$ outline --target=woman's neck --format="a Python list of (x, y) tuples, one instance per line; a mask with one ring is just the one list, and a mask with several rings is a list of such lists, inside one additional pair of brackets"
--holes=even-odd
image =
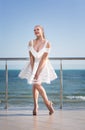
[(40, 36), (41, 37), (37, 37), (36, 40), (39, 41), (44, 41), (45, 39), (44, 38)]

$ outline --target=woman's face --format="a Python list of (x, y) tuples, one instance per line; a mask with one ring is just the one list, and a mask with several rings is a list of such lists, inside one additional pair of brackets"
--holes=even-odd
[(42, 29), (38, 26), (37, 25), (34, 29), (34, 33), (36, 37), (38, 37), (42, 36)]

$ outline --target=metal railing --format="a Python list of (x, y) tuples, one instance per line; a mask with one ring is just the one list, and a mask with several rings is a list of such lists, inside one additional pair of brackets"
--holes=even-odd
[[(59, 60), (60, 62), (60, 109), (62, 109), (63, 103), (63, 74), (62, 69), (63, 71), (62, 65), (62, 61), (67, 60), (85, 60), (85, 57), (51, 57), (48, 59), (53, 60)], [(18, 61), (16, 60), (20, 61), (24, 60), (28, 60), (29, 58), (24, 57), (26, 58), (21, 58), (17, 57), (19, 58), (0, 58), (0, 61), (5, 61), (5, 65), (6, 79), (6, 83), (5, 96), (5, 109), (9, 108), (8, 107), (8, 68), (7, 61)]]

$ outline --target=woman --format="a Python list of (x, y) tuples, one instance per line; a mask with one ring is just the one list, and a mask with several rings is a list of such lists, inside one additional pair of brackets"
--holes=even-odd
[(42, 85), (42, 83), (49, 83), (56, 78), (57, 78), (57, 76), (52, 66), (51, 65), (50, 61), (48, 60), (48, 56), (50, 49), (50, 44), (45, 38), (44, 34), (44, 30), (42, 26), (38, 25), (37, 24), (34, 28), (34, 33), (36, 37), (35, 39), (30, 41), (28, 45), (29, 47), (29, 54), (30, 60), (26, 67), (20, 72), (19, 77), (22, 78), (26, 78), (29, 84), (33, 84), (33, 94), (34, 104), (33, 115), (37, 115), (38, 109), (38, 98), (39, 94), (41, 95), (43, 99), (45, 104), (47, 107), (49, 111), (49, 113), (50, 115), (54, 113), (54, 109), (52, 105), (52, 102), (48, 100), (48, 98), (45, 90)]

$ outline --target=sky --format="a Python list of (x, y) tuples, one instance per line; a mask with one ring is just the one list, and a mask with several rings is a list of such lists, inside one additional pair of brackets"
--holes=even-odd
[(28, 57), (28, 43), (30, 40), (35, 38), (33, 30), (35, 25), (42, 25), (44, 28), (46, 38), (50, 41), (51, 45), (51, 48), (50, 57), (85, 57), (85, 0), (0, 0), (0, 57)]

